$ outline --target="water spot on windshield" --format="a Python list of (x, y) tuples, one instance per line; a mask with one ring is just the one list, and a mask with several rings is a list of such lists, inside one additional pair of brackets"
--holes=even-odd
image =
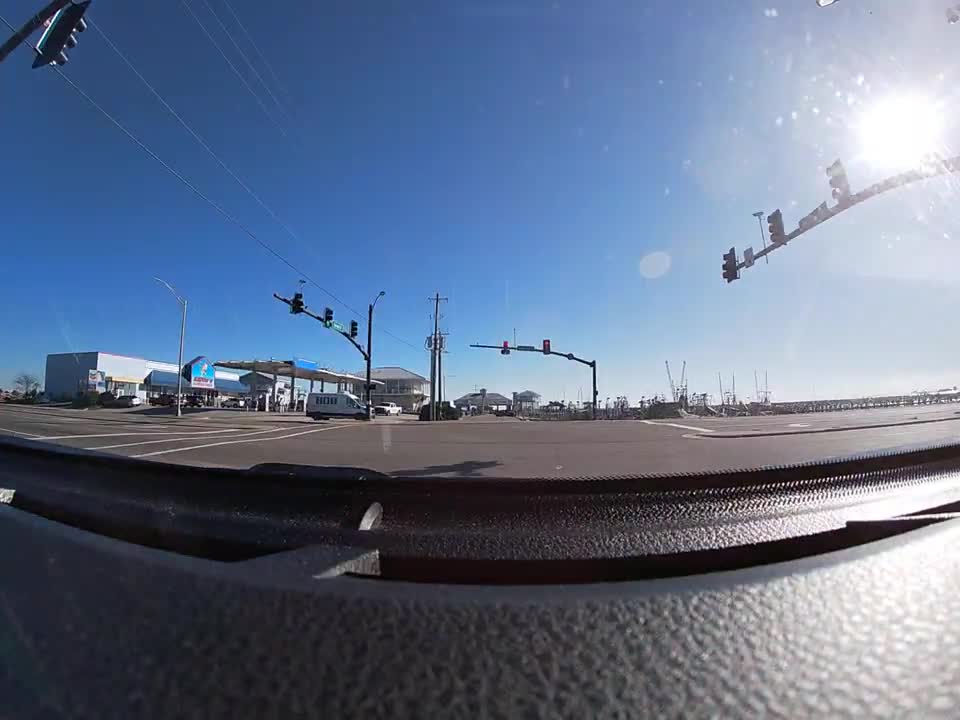
[(657, 279), (667, 274), (671, 266), (671, 258), (669, 254), (663, 251), (655, 251), (644, 256), (639, 262), (639, 271), (642, 276), (647, 279)]

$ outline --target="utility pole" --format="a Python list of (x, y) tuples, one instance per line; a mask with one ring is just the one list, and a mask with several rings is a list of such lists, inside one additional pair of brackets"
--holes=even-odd
[(443, 403), (442, 360), (444, 341), (444, 337), (442, 333), (438, 335), (439, 343), (437, 358), (437, 400), (439, 406)]
[(430, 344), (431, 348), (431, 399), (430, 412), (429, 416), (430, 420), (437, 420), (438, 384), (438, 355), (440, 351), (439, 332), (439, 302), (448, 300), (448, 298), (440, 296), (438, 291), (433, 298), (430, 299), (434, 301), (434, 329)]

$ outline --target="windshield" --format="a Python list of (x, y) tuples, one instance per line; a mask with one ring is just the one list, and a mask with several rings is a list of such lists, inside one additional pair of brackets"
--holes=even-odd
[[(293, 4), (280, 10), (246, 0), (190, 0), (175, 4), (5, 0), (0, 58), (9, 182), (4, 185), (6, 269), (0, 306), (8, 336), (0, 365), (0, 434), (158, 461), (237, 467), (279, 462), (371, 468), (396, 475), (554, 477), (692, 471), (798, 462), (956, 437), (960, 427), (955, 309), (960, 299), (956, 169), (960, 10), (941, 0), (583, 3), (525, 0)], [(335, 404), (306, 404), (309, 393), (349, 394), (353, 416)]]

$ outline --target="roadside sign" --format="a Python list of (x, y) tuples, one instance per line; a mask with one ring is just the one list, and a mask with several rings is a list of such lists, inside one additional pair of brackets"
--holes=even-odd
[(336, 321), (332, 321), (334, 322), (331, 322), (331, 327), (335, 330), (342, 333), (345, 332), (345, 327), (340, 323)]
[(754, 251), (752, 247), (747, 247), (744, 251), (744, 265), (748, 268), (753, 266), (754, 262)]
[(213, 364), (206, 357), (199, 356), (185, 365), (183, 371), (183, 375), (189, 382), (191, 388), (198, 389), (215, 390), (215, 372)]
[(527, 345), (517, 345), (514, 349), (521, 351), (531, 351), (535, 352), (539, 350), (535, 346)]
[(103, 392), (105, 388), (105, 372), (97, 370), (89, 370), (88, 373), (87, 390), (92, 391)]

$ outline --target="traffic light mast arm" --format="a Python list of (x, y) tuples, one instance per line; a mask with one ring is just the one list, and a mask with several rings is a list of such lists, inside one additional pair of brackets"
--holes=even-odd
[[(956, 156), (925, 170), (911, 170), (890, 177), (874, 184), (857, 193), (851, 194), (844, 203), (827, 208), (805, 226), (796, 228), (785, 236), (787, 243), (841, 213), (867, 200), (893, 189), (941, 175), (952, 173), (960, 171), (960, 156)], [(754, 260), (762, 258), (783, 245), (771, 245), (754, 253)], [(740, 269), (747, 267), (745, 263), (741, 262), (736, 266)]]
[(597, 380), (597, 364), (595, 360), (586, 360), (576, 356), (571, 353), (564, 353), (553, 351), (552, 348), (548, 350), (538, 349), (532, 346), (524, 346), (510, 347), (505, 340), (502, 345), (495, 345), (473, 344), (469, 347), (480, 348), (497, 349), (506, 354), (512, 351), (533, 352), (546, 355), (553, 355), (562, 357), (585, 365), (591, 368), (592, 372), (592, 397), (591, 404), (592, 418), (596, 420), (597, 405), (598, 401)]
[(543, 352), (543, 349), (522, 347), (498, 345), (470, 344), (471, 348), (482, 348), (523, 352), (531, 352), (539, 354), (559, 356), (591, 367), (596, 361), (586, 360), (576, 356), (571, 353), (565, 353), (554, 351)]
[[(367, 351), (350, 336), (348, 332), (341, 331), (331, 327), (327, 324), (324, 318), (313, 313), (305, 307), (295, 314), (304, 314), (316, 320), (329, 329), (333, 329), (336, 333), (341, 335), (349, 341), (360, 353), (366, 361), (368, 358)], [(278, 300), (292, 307), (292, 301), (279, 295), (274, 292), (273, 297)]]
[(54, 0), (37, 13), (0, 47), (0, 63), (15, 49), (47, 21), (63, 8), (70, 4), (71, 0)]

